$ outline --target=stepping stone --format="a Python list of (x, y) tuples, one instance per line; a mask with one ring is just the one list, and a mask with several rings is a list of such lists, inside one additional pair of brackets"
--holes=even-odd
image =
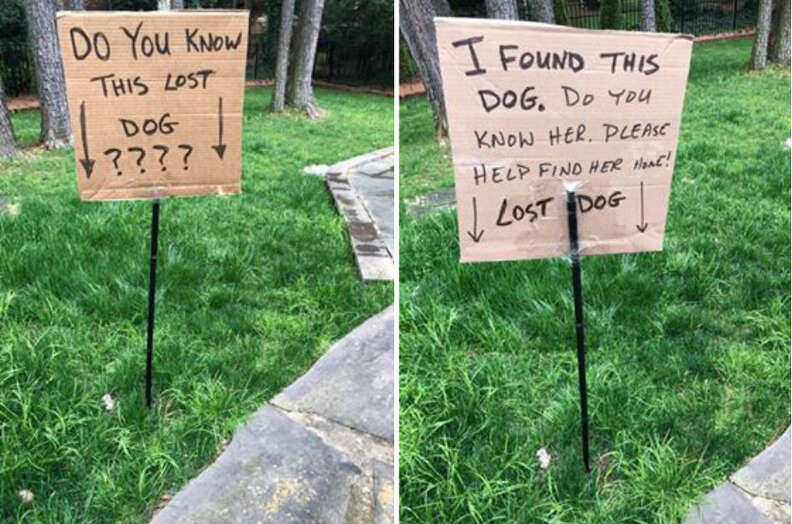
[(757, 510), (745, 496), (735, 486), (727, 482), (718, 486), (703, 499), (700, 505), (693, 508), (681, 524), (772, 524), (774, 523)]
[(306, 166), (303, 170), (303, 174), (309, 174), (323, 177), (331, 166), (321, 164), (319, 165), (312, 165)]
[(408, 203), (408, 212), (412, 217), (417, 217), (435, 210), (443, 210), (451, 208), (456, 202), (455, 189), (451, 188), (430, 193), (416, 198)]
[(394, 330), (394, 309), (391, 305), (385, 311), (371, 318), (333, 345), (323, 357), (305, 374), (273, 399), (271, 403), (286, 410), (313, 413), (352, 428), (394, 442), (393, 412), (394, 408), (394, 376), (393, 372), (394, 352), (393, 344)]
[(790, 427), (783, 434), (783, 435), (761, 453), (755, 457), (744, 467), (731, 476), (731, 481), (745, 491), (752, 495), (790, 503)]
[(152, 524), (193, 523), (211, 524), (284, 523), (326, 522), (337, 523), (372, 521), (371, 501), (364, 495), (372, 479), (361, 474), (361, 470), (336, 449), (325, 444), (318, 436), (273, 407), (266, 405), (258, 411), (235, 434), (229, 446), (217, 460), (184, 488), (152, 520)]

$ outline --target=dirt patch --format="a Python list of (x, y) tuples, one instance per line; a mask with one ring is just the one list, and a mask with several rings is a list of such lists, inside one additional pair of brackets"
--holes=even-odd
[(37, 97), (33, 96), (19, 96), (17, 97), (13, 97), (6, 99), (6, 105), (9, 111), (13, 112), (36, 109), (39, 109), (39, 101)]
[[(351, 92), (373, 94), (384, 96), (393, 97), (393, 89), (376, 88), (361, 86), (355, 86), (314, 80), (312, 83), (315, 87)], [(274, 84), (272, 80), (250, 80), (245, 82), (246, 87), (270, 87)]]
[(753, 36), (756, 32), (756, 28), (749, 28), (745, 29), (709, 35), (702, 35), (694, 38), (694, 43), (701, 43), (714, 41), (748, 37)]

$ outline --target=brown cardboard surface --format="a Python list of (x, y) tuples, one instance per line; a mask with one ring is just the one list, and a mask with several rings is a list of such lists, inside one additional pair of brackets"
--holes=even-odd
[(578, 196), (578, 221), (581, 255), (590, 255), (661, 250), (693, 39), (684, 35), (588, 30), (535, 23), (438, 17), (435, 21), (455, 174), (461, 257), (463, 262), (543, 258), (569, 254), (569, 240), (565, 192), (573, 189)]
[(59, 12), (56, 19), (63, 60), (71, 122), (74, 136), (77, 180), (81, 200), (116, 200), (240, 193), (241, 189), (240, 168), (241, 133), (248, 24), (248, 11), (190, 11), (180, 12)]

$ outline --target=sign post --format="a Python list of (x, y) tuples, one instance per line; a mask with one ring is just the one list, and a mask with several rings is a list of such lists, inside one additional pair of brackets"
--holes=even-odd
[(152, 400), (153, 348), (160, 204), (162, 198), (236, 194), (241, 192), (241, 127), (249, 12), (232, 10), (133, 12), (63, 11), (58, 13), (57, 26), (75, 144), (75, 164), (80, 198), (85, 201), (101, 201), (143, 199), (152, 200), (152, 209), (145, 381), (146, 404), (150, 407)]
[(577, 215), (574, 191), (567, 191), (566, 196), (569, 230), (570, 250), (575, 318), (575, 327), (576, 335), (581, 421), (581, 431), (583, 459), (586, 471), (590, 472), (588, 425), (587, 391), (586, 378), (584, 326), (582, 294)]
[(455, 176), (461, 262), (505, 261), (567, 256), (571, 258), (579, 378), (583, 459), (587, 472), (590, 467), (589, 457), (584, 324), (580, 264), (580, 256), (662, 250), (674, 162), (693, 37), (668, 34), (590, 30), (526, 22), (437, 17), (435, 24)]

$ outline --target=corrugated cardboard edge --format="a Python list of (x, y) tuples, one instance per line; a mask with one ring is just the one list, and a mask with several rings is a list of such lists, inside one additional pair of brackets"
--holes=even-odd
[(529, 27), (533, 30), (552, 32), (563, 32), (589, 34), (593, 33), (602, 34), (611, 34), (620, 36), (633, 35), (637, 35), (665, 39), (671, 38), (676, 39), (681, 39), (693, 41), (694, 36), (690, 34), (664, 33), (621, 30), (605, 29), (590, 29), (528, 21), (451, 17), (435, 17), (434, 20), (435, 25), (449, 22), (459, 25), (477, 25), (484, 22), (493, 26), (510, 27), (516, 30), (520, 30)]

